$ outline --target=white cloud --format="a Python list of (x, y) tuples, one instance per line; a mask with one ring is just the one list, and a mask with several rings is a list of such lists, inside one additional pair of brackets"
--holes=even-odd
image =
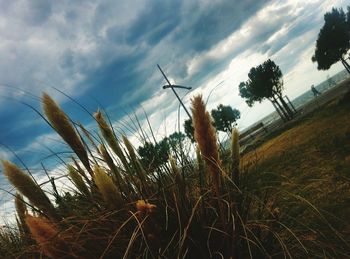
[(2, 147), (0, 145), (0, 161), (3, 160), (12, 160), (10, 159), (14, 156), (13, 155), (10, 151), (6, 150)]

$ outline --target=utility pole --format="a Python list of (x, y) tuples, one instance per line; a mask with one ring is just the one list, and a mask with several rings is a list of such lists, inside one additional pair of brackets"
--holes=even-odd
[(167, 81), (168, 85), (165, 85), (164, 84), (163, 89), (171, 88), (177, 98), (180, 103), (191, 120), (192, 120), (192, 118), (189, 112), (180, 98), (174, 88), (178, 88), (190, 90), (192, 88), (190, 87), (183, 86), (177, 85), (172, 85), (164, 73), (159, 65), (157, 64), (158, 69), (159, 69), (166, 81)]

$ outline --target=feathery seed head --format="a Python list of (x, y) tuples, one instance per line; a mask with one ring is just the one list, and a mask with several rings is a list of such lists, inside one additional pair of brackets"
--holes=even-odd
[(102, 196), (104, 200), (110, 208), (114, 209), (120, 207), (121, 203), (121, 198), (120, 193), (119, 193), (110, 176), (108, 176), (104, 170), (98, 166), (95, 166), (94, 171), (94, 180), (98, 189), (102, 195)]
[(15, 198), (15, 205), (16, 211), (18, 216), (21, 221), (24, 220), (24, 217), (27, 212), (27, 209), (25, 203), (23, 201), (23, 197), (20, 193), (16, 193)]
[(122, 135), (122, 138), (126, 148), (128, 151), (129, 155), (131, 159), (131, 160), (136, 162), (137, 159), (135, 151), (132, 145), (126, 136)]
[(86, 185), (83, 179), (79, 173), (76, 170), (73, 166), (69, 165), (67, 166), (68, 170), (68, 173), (70, 178), (73, 182), (77, 188), (82, 194), (89, 195), (90, 193), (87, 186)]
[(185, 195), (186, 191), (186, 188), (184, 180), (180, 172), (180, 170), (176, 163), (176, 160), (171, 156), (169, 156), (170, 165), (175, 177), (175, 181), (176, 185), (177, 186), (179, 190), (182, 195)]
[(103, 137), (116, 155), (117, 155), (122, 162), (126, 169), (127, 167), (128, 169), (128, 163), (126, 158), (111, 128), (107, 123), (102, 114), (100, 110), (98, 110), (94, 115), (95, 118), (98, 124)]
[(101, 153), (102, 157), (107, 164), (111, 170), (115, 168), (115, 166), (112, 158), (108, 152), (105, 146), (104, 145), (100, 145), (99, 148), (99, 152)]
[(81, 140), (71, 123), (68, 117), (53, 99), (47, 94), (43, 92), (42, 100), (44, 113), (45, 113), (47, 118), (51, 125), (55, 130), (62, 138), (72, 149), (77, 155), (87, 170), (91, 173), (91, 170), (87, 153)]
[(43, 253), (47, 256), (54, 258), (66, 258), (69, 251), (69, 247), (66, 243), (58, 234), (58, 229), (51, 223), (45, 219), (40, 217), (34, 217), (30, 215), (26, 215), (25, 221), (29, 229), (34, 240), (38, 243), (41, 248)]
[(209, 113), (206, 109), (204, 102), (201, 95), (197, 95), (192, 100), (192, 107), (194, 132), (194, 136), (198, 144), (200, 150), (205, 160), (208, 169), (211, 174), (214, 184), (214, 189), (218, 196), (219, 191), (220, 179), (220, 165), (221, 165), (217, 143), (216, 132), (212, 125), (211, 120)]
[(138, 200), (136, 203), (136, 207), (137, 211), (144, 213), (151, 213), (155, 211), (153, 210), (155, 210), (157, 206), (144, 201), (145, 200)]
[(19, 221), (17, 221), (17, 222), (19, 229), (25, 233), (29, 233), (25, 221), (25, 216), (27, 213), (27, 208), (24, 202), (23, 201), (23, 196), (19, 193), (17, 192), (15, 196), (15, 206)]
[(15, 165), (7, 161), (3, 161), (4, 174), (12, 185), (16, 187), (18, 191), (28, 198), (31, 203), (52, 218), (57, 219), (57, 215), (54, 207), (48, 198), (40, 187), (26, 174)]

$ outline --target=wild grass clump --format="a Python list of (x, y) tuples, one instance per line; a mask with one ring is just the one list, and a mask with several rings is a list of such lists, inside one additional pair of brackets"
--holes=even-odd
[[(0, 253), (7, 258), (39, 258), (43, 255), (52, 258), (274, 258), (344, 257), (349, 248), (348, 240), (341, 231), (334, 228), (324, 213), (303, 196), (307, 190), (307, 186), (298, 185), (278, 173), (259, 171), (258, 167), (251, 167), (247, 170), (241, 160), (238, 142), (239, 132), (234, 128), (230, 145), (230, 156), (221, 156), (215, 131), (201, 95), (192, 98), (192, 109), (196, 143), (196, 160), (191, 159), (179, 144), (174, 156), (168, 155), (167, 163), (153, 163), (159, 154), (151, 152), (148, 160), (153, 166), (146, 165), (127, 137), (116, 133), (100, 111), (94, 115), (101, 135), (94, 135), (81, 126), (82, 134), (74, 127), (70, 119), (48, 95), (44, 94), (42, 99), (45, 113), (50, 124), (75, 153), (72, 164), (67, 166), (68, 179), (76, 186), (72, 192), (59, 194), (54, 205), (41, 188), (23, 171), (8, 161), (3, 161), (4, 173), (20, 194), (16, 196), (18, 227), (13, 230), (0, 229)], [(83, 135), (88, 139), (89, 147), (84, 140)]]

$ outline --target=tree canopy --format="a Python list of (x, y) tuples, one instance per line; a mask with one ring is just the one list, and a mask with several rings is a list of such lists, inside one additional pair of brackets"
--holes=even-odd
[(228, 133), (232, 132), (232, 130), (233, 126), (237, 125), (236, 121), (240, 118), (240, 111), (236, 109), (234, 109), (230, 106), (226, 106), (221, 104), (216, 108), (218, 109), (213, 109), (211, 112), (214, 122), (214, 127), (219, 131), (228, 132)]
[(167, 139), (167, 137), (154, 145), (155, 144), (148, 142), (138, 148), (138, 152), (141, 158), (141, 162), (142, 164), (145, 168), (153, 170), (167, 162), (168, 158), (169, 150), (169, 145)]
[(273, 61), (269, 59), (262, 64), (251, 68), (248, 74), (249, 79), (245, 82), (241, 82), (239, 86), (239, 95), (245, 99), (247, 104), (251, 107), (256, 101), (260, 102), (264, 99), (269, 99), (273, 103), (276, 108), (282, 119), (286, 121), (291, 119), (294, 117), (294, 113), (288, 105), (284, 99), (282, 95), (283, 88), (283, 84), (282, 73), (278, 65)]
[(256, 67), (251, 68), (248, 74), (249, 79), (245, 82), (241, 82), (239, 86), (239, 92), (240, 96), (246, 99), (246, 103), (251, 107), (256, 101), (260, 102), (267, 97), (268, 99), (272, 98), (276, 95), (282, 95), (283, 86), (282, 73), (279, 67), (271, 60), (269, 59), (262, 64)]
[(177, 152), (178, 149), (182, 147), (181, 146), (186, 137), (186, 135), (181, 132), (173, 132), (168, 138), (168, 143), (170, 147), (170, 148), (173, 152)]
[(340, 60), (342, 60), (350, 48), (350, 7), (348, 7), (348, 11), (347, 16), (342, 9), (333, 8), (331, 12), (327, 12), (324, 16), (324, 25), (320, 30), (316, 44), (315, 52), (312, 58), (312, 62), (317, 62), (319, 70), (325, 70), (329, 69), (332, 65)]

